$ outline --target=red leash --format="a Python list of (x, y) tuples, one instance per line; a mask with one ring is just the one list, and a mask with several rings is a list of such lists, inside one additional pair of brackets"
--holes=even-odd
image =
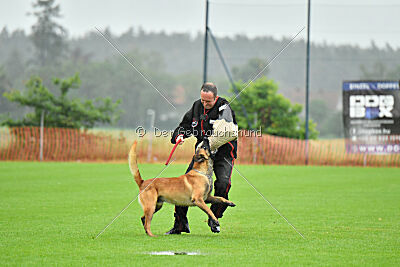
[(171, 158), (176, 148), (182, 141), (181, 139), (177, 141), (172, 150), (165, 164), (166, 165), (168, 165)]

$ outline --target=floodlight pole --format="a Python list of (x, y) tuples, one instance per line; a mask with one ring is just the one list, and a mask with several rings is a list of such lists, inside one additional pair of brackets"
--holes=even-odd
[(309, 80), (310, 58), (310, 12), (311, 0), (308, 0), (308, 9), (307, 34), (306, 56), (306, 86), (305, 107), (305, 140), (306, 144), (305, 149), (305, 164), (308, 165), (309, 155), (308, 156), (309, 148), (309, 141), (308, 143), (309, 135)]
[(207, 81), (207, 60), (208, 54), (207, 56), (208, 48), (208, 18), (209, 2), (210, 1), (206, 0), (206, 13), (205, 24), (205, 28), (204, 47), (204, 57), (203, 76), (203, 83), (206, 83)]

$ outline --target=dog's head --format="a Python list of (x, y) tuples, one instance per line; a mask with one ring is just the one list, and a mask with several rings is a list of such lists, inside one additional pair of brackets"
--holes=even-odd
[(211, 153), (209, 142), (208, 138), (206, 136), (201, 143), (197, 146), (196, 151), (194, 158), (194, 161), (200, 163), (210, 159)]

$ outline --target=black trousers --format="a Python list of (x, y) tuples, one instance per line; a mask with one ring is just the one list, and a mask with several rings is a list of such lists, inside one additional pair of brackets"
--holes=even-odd
[[(234, 162), (234, 158), (226, 157), (227, 158), (217, 159), (214, 162), (213, 168), (216, 178), (214, 185), (214, 196), (219, 196), (228, 199), (228, 195), (231, 185), (231, 178)], [(179, 225), (182, 223), (187, 223), (187, 215), (188, 207), (184, 206), (175, 206), (175, 225)], [(212, 204), (211, 209), (214, 214), (217, 218), (222, 218), (223, 214), (227, 207), (225, 204)], [(194, 161), (192, 160), (186, 171), (187, 174), (193, 167)]]

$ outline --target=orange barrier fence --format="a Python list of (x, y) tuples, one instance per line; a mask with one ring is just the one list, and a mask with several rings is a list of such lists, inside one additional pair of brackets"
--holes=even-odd
[[(268, 164), (305, 165), (307, 160), (309, 165), (360, 166), (377, 166), (400, 167), (400, 153), (378, 155), (376, 154), (346, 153), (345, 139), (327, 140), (310, 140), (307, 146), (305, 141), (268, 135), (258, 136), (251, 136), (251, 132), (242, 131), (238, 141), (238, 163), (247, 164)], [(43, 136), (43, 160), (48, 161), (126, 161), (130, 145), (137, 137), (134, 131), (117, 131), (113, 130), (99, 131), (86, 131), (74, 129), (56, 128), (45, 128)], [(24, 127), (20, 128), (0, 128), (0, 160), (36, 161), (40, 160), (40, 127)], [(138, 147), (139, 162), (165, 162), (173, 146), (169, 141), (170, 137), (153, 137), (147, 136), (140, 139)], [(189, 162), (194, 152), (194, 137), (189, 139), (177, 149), (173, 157), (178, 162)]]
[(371, 166), (400, 167), (400, 153), (386, 154), (350, 153), (346, 151), (346, 139), (322, 140), (309, 140), (307, 145), (306, 141), (268, 135), (264, 135), (261, 137), (246, 137), (242, 134), (238, 144), (240, 163), (263, 164), (305, 165), (307, 159), (307, 164), (312, 165), (350, 166)]

